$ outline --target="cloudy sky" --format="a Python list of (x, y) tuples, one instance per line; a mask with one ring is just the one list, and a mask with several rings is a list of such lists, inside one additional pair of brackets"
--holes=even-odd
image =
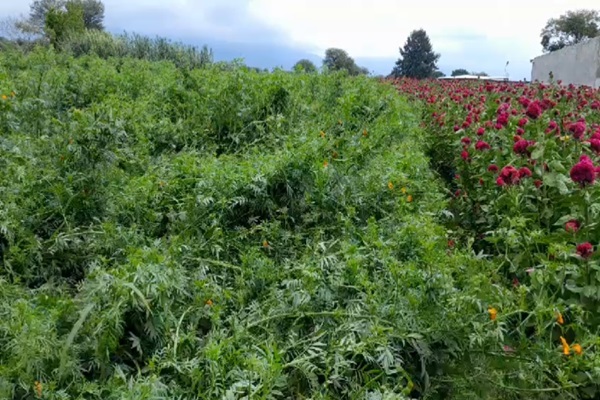
[[(308, 58), (319, 64), (327, 47), (343, 48), (363, 66), (378, 74), (386, 74), (390, 72), (409, 33), (414, 29), (424, 28), (430, 36), (434, 50), (442, 55), (437, 66), (448, 75), (454, 68), (464, 68), (474, 71), (484, 71), (492, 75), (504, 75), (505, 63), (509, 61), (507, 71), (512, 79), (530, 78), (530, 59), (541, 54), (540, 31), (548, 19), (559, 16), (568, 10), (587, 8), (600, 8), (599, 0), (421, 0), (413, 2), (397, 0), (104, 0), (106, 11), (105, 24), (110, 31), (117, 33), (125, 31), (164, 36), (195, 45), (207, 44), (214, 49), (216, 59), (244, 58), (249, 65), (267, 68), (279, 66), (290, 68), (299, 58)], [(31, 0), (0, 0), (0, 17), (27, 13)]]

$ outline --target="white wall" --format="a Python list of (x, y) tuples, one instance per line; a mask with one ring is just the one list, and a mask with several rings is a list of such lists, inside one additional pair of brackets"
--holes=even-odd
[(596, 88), (600, 88), (600, 36), (589, 41), (575, 45), (566, 47), (560, 50), (543, 55), (532, 60), (532, 81), (549, 82), (549, 72), (553, 71), (554, 81), (562, 80), (564, 84), (586, 85)]

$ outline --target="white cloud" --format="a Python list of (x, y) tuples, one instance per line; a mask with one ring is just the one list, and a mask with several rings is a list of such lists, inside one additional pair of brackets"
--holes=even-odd
[(293, 1), (271, 0), (250, 0), (250, 10), (256, 17), (288, 34), (296, 44), (310, 46), (320, 55), (327, 47), (341, 47), (355, 57), (384, 57), (397, 56), (399, 47), (403, 45), (411, 30), (421, 28), (428, 32), (435, 50), (441, 53), (458, 51), (462, 48), (461, 35), (480, 35), (488, 41), (487, 45), (504, 47), (507, 43), (521, 55), (529, 54), (529, 59), (541, 53), (539, 33), (548, 19), (558, 16), (568, 10), (599, 7), (597, 0), (505, 0), (501, 1), (461, 0), (422, 0), (410, 3), (396, 0), (303, 0)]

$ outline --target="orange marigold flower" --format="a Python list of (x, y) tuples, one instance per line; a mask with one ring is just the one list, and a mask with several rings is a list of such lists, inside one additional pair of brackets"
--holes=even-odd
[(6, 100), (9, 98), (5, 95), (2, 95), (2, 100)]
[(325, 138), (325, 134), (326, 135), (324, 131), (321, 131), (320, 134), (321, 138)]
[(323, 163), (323, 167), (326, 167), (324, 168), (328, 167), (328, 163), (329, 164), (327, 160), (326, 159)]
[(490, 319), (493, 321), (495, 321), (498, 313), (497, 309), (496, 309), (492, 307), (491, 306), (488, 310), (489, 315), (490, 313)]
[(37, 397), (42, 397), (42, 386), (41, 382), (37, 381), (35, 381), (34, 385), (34, 389), (37, 395)]
[(269, 242), (266, 240), (264, 240), (262, 244), (264, 248), (270, 247), (269, 246)]
[(402, 193), (405, 194), (406, 194), (407, 190), (406, 187), (403, 187), (401, 190)]
[(205, 303), (206, 305), (210, 307), (213, 306), (213, 301), (210, 299), (208, 299)]
[(413, 197), (412, 195), (408, 195), (407, 198), (407, 202), (409, 202), (409, 203), (413, 201)]
[(391, 181), (387, 183), (389, 184), (387, 185), (390, 190), (393, 190), (394, 188), (394, 186), (392, 182)]
[(561, 336), (560, 339), (562, 344), (563, 350), (563, 354), (565, 355), (569, 355), (570, 353), (570, 347), (565, 338)]
[(572, 347), (573, 351), (578, 355), (582, 355), (583, 351), (583, 349), (581, 345), (579, 344), (574, 344)]
[(559, 325), (563, 325), (564, 324), (564, 320), (562, 315), (559, 311), (557, 314), (557, 322)]
[(363, 136), (365, 137), (369, 136), (368, 135), (367, 129), (364, 129), (363, 132)]
[(337, 159), (339, 155), (337, 151), (335, 151), (332, 153), (332, 157), (335, 159)]

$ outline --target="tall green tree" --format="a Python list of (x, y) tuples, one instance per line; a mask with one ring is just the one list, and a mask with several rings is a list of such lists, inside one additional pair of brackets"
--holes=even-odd
[(541, 32), (541, 43), (544, 52), (550, 52), (558, 50), (570, 45), (576, 44), (600, 35), (600, 13), (596, 10), (577, 10), (573, 11), (569, 11), (557, 18), (550, 18)]
[(67, 35), (74, 33), (80, 33), (85, 31), (84, 14), (83, 8), (81, 4), (77, 2), (67, 2), (64, 9), (52, 8), (46, 14), (46, 20), (45, 29), (46, 35), (54, 47), (57, 47)]
[(419, 29), (411, 32), (403, 48), (399, 48), (401, 56), (398, 60), (392, 72), (392, 76), (397, 77), (407, 77), (421, 79), (432, 77), (438, 69), (436, 64), (440, 57), (440, 55), (434, 52), (429, 38), (425, 30)]
[(30, 5), (30, 11), (28, 19), (19, 23), (19, 28), (24, 32), (41, 35), (44, 34), (47, 14), (52, 10), (65, 10), (67, 5), (72, 3), (82, 8), (84, 24), (85, 28), (103, 30), (104, 10), (104, 5), (101, 0), (35, 0)]
[(337, 48), (330, 48), (326, 50), (325, 57), (323, 61), (323, 65), (327, 67), (327, 69), (331, 71), (336, 71), (345, 70), (351, 75), (369, 74), (368, 69), (358, 66), (355, 61), (345, 50)]

